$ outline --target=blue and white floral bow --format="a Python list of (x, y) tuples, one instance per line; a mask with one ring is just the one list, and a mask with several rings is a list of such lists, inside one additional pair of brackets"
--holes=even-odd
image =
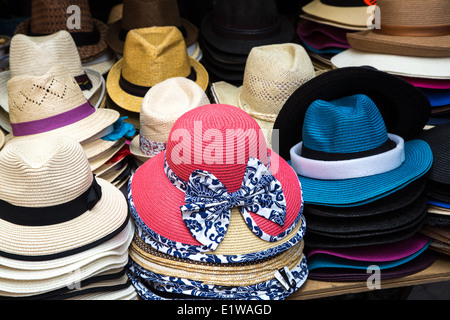
[(227, 231), (232, 207), (239, 207), (243, 215), (252, 212), (282, 226), (286, 216), (286, 202), (280, 182), (275, 178), (267, 167), (258, 159), (250, 158), (248, 162), (241, 187), (238, 191), (229, 194), (224, 185), (210, 172), (199, 170), (194, 171), (189, 178), (185, 193), (185, 205), (181, 206), (182, 217), (189, 230), (196, 240), (211, 250), (215, 250), (223, 239)]

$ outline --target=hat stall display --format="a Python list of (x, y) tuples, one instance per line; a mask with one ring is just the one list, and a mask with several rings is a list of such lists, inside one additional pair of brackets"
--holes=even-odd
[(143, 100), (140, 115), (140, 133), (134, 137), (130, 144), (130, 151), (140, 162), (144, 162), (160, 152), (165, 150), (171, 128), (175, 122), (181, 115), (190, 110), (199, 106), (211, 104), (204, 90), (193, 81), (182, 77), (175, 77), (164, 80), (152, 87), (146, 94)]
[[(109, 72), (106, 83), (108, 94), (115, 104), (126, 110), (134, 112), (139, 112), (141, 108), (143, 98), (149, 89), (153, 86), (162, 81), (172, 77), (185, 77), (194, 81), (205, 91), (209, 83), (209, 77), (205, 68), (196, 60), (188, 56), (184, 39), (180, 31), (175, 27), (170, 26), (168, 27), (154, 27), (135, 29), (128, 32), (125, 44), (123, 58), (116, 63)], [(144, 66), (141, 61), (148, 61)]]
[[(72, 36), (78, 49), (82, 63), (91, 60), (103, 54), (107, 49), (106, 37), (107, 25), (101, 21), (93, 17), (89, 5), (89, 1), (85, 0), (31, 0), (31, 17), (18, 25), (14, 32), (16, 34), (25, 34), (29, 36), (38, 36), (49, 35), (61, 30), (67, 30)], [(75, 5), (78, 9), (79, 17), (71, 18), (74, 12), (67, 9)], [(73, 20), (74, 26), (72, 27), (69, 22)]]
[(268, 147), (271, 148), (272, 140), (271, 142), (273, 124), (280, 110), (286, 101), (297, 88), (314, 77), (315, 73), (312, 63), (304, 48), (298, 44), (290, 43), (254, 47), (251, 51), (246, 62), (243, 85), (238, 87), (223, 81), (217, 82), (211, 84), (211, 92), (216, 103), (233, 105), (238, 107), (250, 114), (257, 122), (264, 134)]

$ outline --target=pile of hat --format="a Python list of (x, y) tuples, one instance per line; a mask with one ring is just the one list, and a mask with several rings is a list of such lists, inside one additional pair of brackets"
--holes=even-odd
[(346, 34), (351, 48), (334, 56), (331, 60), (334, 67), (359, 66), (368, 65), (401, 77), (424, 91), (430, 102), (433, 115), (430, 119), (429, 126), (433, 126), (448, 122), (448, 114), (450, 102), (449, 82), (450, 78), (450, 30), (448, 26), (448, 17), (450, 13), (450, 8), (445, 0), (422, 1), (418, 0), (403, 0), (399, 1), (385, 0), (377, 0), (377, 7), (378, 13), (374, 16), (377, 21), (371, 30)]
[(209, 104), (196, 107), (180, 116), (172, 126), (165, 150), (153, 156), (136, 170), (129, 183), (128, 200), (136, 231), (130, 250), (129, 276), (142, 299), (155, 300), (207, 298), (217, 299), (284, 299), (302, 286), (308, 274), (303, 248), (306, 223), (303, 214), (302, 190), (296, 174), (286, 162), (268, 148), (258, 125), (251, 116), (234, 106), (219, 104)]
[(351, 67), (328, 71), (315, 77), (297, 89), (283, 106), (275, 122), (274, 128), (279, 130), (280, 155), (287, 160), (297, 173), (302, 186), (304, 203), (304, 214), (308, 224), (305, 243), (310, 278), (331, 281), (353, 281), (366, 280), (371, 275), (366, 272), (371, 264), (380, 267), (382, 279), (393, 278), (415, 273), (429, 266), (436, 257), (428, 250), (430, 239), (419, 232), (427, 214), (427, 199), (424, 193), (426, 182), (424, 176), (432, 166), (433, 156), (429, 144), (417, 138), (428, 120), (430, 112), (428, 100), (421, 91), (409, 83), (395, 76), (372, 68)]
[(315, 76), (314, 67), (308, 54), (301, 45), (294, 43), (271, 44), (252, 48), (246, 61), (243, 84), (239, 87), (224, 81), (215, 82), (211, 84), (211, 93), (215, 103), (237, 106), (245, 111), (256, 120), (265, 136), (268, 147), (274, 150), (279, 144), (272, 145), (273, 125), (278, 114), (284, 104), (290, 96), (297, 88), (311, 79)]
[(35, 300), (90, 299), (137, 299), (137, 294), (126, 275), (126, 266), (129, 260), (128, 251), (134, 232), (134, 226), (129, 217), (127, 203), (123, 194), (110, 183), (93, 175), (84, 150), (76, 140), (67, 136), (45, 136), (14, 141), (3, 148), (0, 153), (0, 224), (2, 228), (0, 250), (0, 299)]
[(368, 29), (367, 22), (371, 14), (373, 6), (376, 2), (375, 0), (353, 0), (349, 1), (335, 0), (314, 0), (302, 7), (302, 10), (296, 31), (300, 42), (307, 50), (312, 59), (316, 69), (327, 71), (332, 69), (331, 58), (335, 55), (344, 51), (350, 48), (347, 38), (347, 33), (363, 31)]
[(4, 70), (8, 69), (9, 61), (9, 53), (10, 37), (6, 35), (0, 35), (0, 71), (4, 71)]
[(243, 1), (235, 0), (219, 0), (208, 14), (202, 19), (200, 31), (203, 53), (202, 62), (210, 74), (212, 82), (224, 81), (238, 86), (242, 84), (247, 57), (253, 47), (265, 45), (291, 42), (294, 38), (295, 31), (293, 25), (288, 18), (277, 11), (276, 1), (272, 0)]

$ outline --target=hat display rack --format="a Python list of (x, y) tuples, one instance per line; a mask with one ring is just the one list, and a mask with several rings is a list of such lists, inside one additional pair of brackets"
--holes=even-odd
[(372, 266), (379, 268), (382, 283), (424, 282), (436, 266), (450, 274), (450, 167), (450, 7), (445, 0), (306, 0), (285, 2), (277, 0), (225, 0), (188, 2), (184, 0), (123, 0), (100, 5), (87, 0), (31, 0), (22, 17), (0, 32), (0, 229), (0, 300), (282, 300), (303, 299), (313, 287), (328, 287), (331, 297), (340, 285), (366, 286)]

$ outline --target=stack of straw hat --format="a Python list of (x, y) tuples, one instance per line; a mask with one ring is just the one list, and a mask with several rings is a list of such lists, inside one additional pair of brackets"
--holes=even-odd
[(448, 18), (450, 10), (445, 0), (422, 1), (418, 0), (406, 1), (377, 0), (377, 6), (379, 11), (378, 24), (374, 29), (348, 34), (347, 37), (351, 47), (343, 52), (334, 56), (331, 60), (333, 66), (339, 68), (343, 67), (368, 65), (401, 77), (423, 90), (429, 99), (432, 108), (433, 116), (428, 123), (430, 127), (448, 122), (448, 111), (450, 103), (450, 93), (448, 83), (450, 79), (450, 31), (448, 27)]
[(238, 86), (242, 85), (246, 60), (252, 48), (258, 46), (281, 43), (286, 43), (292, 41), (294, 37), (294, 28), (289, 19), (277, 11), (276, 1), (272, 0), (245, 1), (231, 0), (218, 0), (212, 11), (202, 19), (200, 31), (203, 54), (202, 62), (211, 76), (212, 82), (224, 81)]
[(2, 239), (0, 247), (0, 267), (1, 271), (0, 292), (1, 299), (48, 299), (52, 300), (71, 299), (137, 299), (136, 292), (126, 276), (125, 269), (128, 262), (128, 248), (134, 234), (134, 227), (129, 217), (126, 199), (122, 193), (110, 183), (93, 175), (85, 153), (78, 142), (66, 136), (47, 136), (11, 142), (0, 153), (0, 195)]
[(166, 150), (155, 155), (138, 168), (130, 180), (128, 195), (129, 204), (135, 223), (136, 233), (130, 248), (130, 262), (128, 273), (141, 298), (158, 300), (206, 298), (221, 299), (284, 299), (302, 286), (308, 274), (303, 248), (303, 241), (306, 225), (302, 212), (303, 205), (301, 188), (295, 173), (287, 163), (267, 147), (257, 124), (248, 114), (236, 107), (228, 105), (214, 104), (197, 107), (185, 113), (175, 122), (170, 133)]

